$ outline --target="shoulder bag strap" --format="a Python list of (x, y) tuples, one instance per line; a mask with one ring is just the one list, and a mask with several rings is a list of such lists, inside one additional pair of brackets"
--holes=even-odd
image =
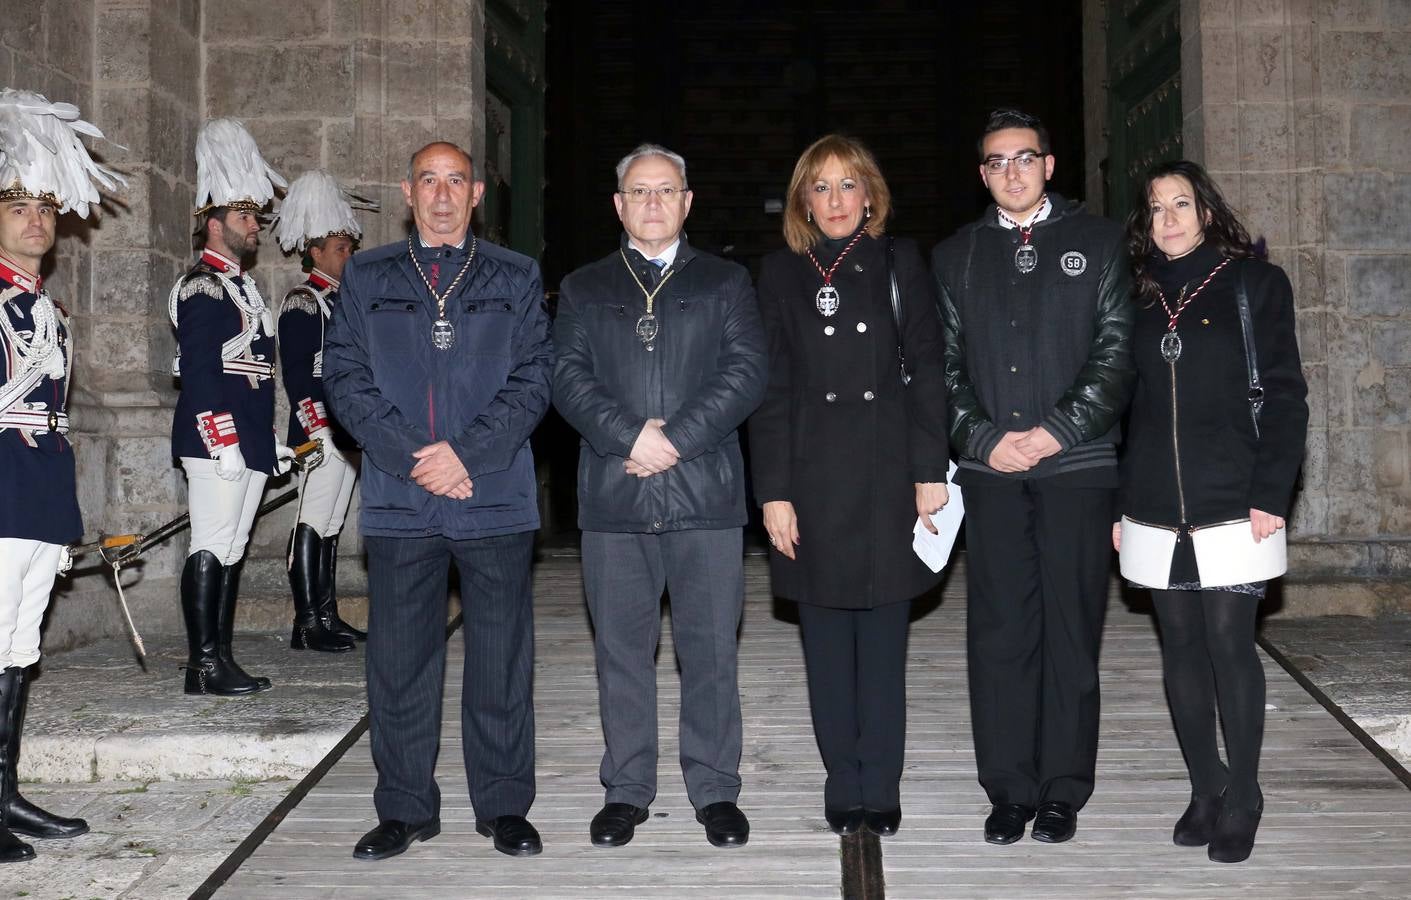
[(1248, 389), (1247, 399), (1250, 405), (1250, 413), (1256, 437), (1259, 438), (1259, 417), (1262, 409), (1264, 393), (1258, 368), (1250, 306), (1245, 278), (1246, 267), (1240, 264), (1236, 295), (1238, 311), (1240, 319), (1247, 371)]
[(909, 385), (912, 376), (908, 372), (903, 343), (903, 327), (900, 304), (900, 295), (896, 272), (894, 238), (887, 236), (886, 262), (888, 274), (890, 300), (893, 317), (896, 327), (898, 342), (898, 354), (901, 378), (903, 385)]

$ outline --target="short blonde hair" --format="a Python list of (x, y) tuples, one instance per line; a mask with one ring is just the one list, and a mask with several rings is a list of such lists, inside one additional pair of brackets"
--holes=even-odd
[(804, 151), (796, 163), (789, 185), (783, 220), (783, 234), (790, 249), (797, 253), (803, 253), (824, 237), (818, 227), (809, 221), (808, 191), (830, 158), (837, 158), (845, 171), (862, 183), (870, 206), (871, 216), (866, 221), (865, 229), (873, 238), (884, 234), (890, 211), (890, 193), (874, 156), (859, 140), (840, 134), (829, 134), (817, 140)]

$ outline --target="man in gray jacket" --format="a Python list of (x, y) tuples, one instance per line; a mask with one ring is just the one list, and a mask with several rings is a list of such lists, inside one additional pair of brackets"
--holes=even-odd
[(581, 436), (578, 490), (584, 581), (594, 628), (600, 704), (606, 747), (600, 771), (607, 802), (589, 826), (594, 846), (617, 847), (630, 841), (656, 794), (657, 742), (655, 663), (663, 589), (670, 592), (674, 641), (682, 672), (680, 749), (688, 795), (712, 845), (740, 846), (748, 840), (749, 822), (737, 806), (742, 735), (736, 666), (736, 637), (743, 601), (742, 528), (746, 521), (743, 465), (736, 430), (762, 400), (767, 374), (767, 347), (750, 280), (744, 268), (690, 248), (681, 229), (692, 202), (683, 158), (658, 145), (640, 145), (618, 164), (615, 205), (625, 231), (619, 250), (570, 274), (562, 283), (554, 338), (559, 351), (554, 379), (554, 404)]

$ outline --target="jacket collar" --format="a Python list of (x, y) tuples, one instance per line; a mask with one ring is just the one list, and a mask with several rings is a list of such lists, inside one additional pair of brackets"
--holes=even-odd
[[(689, 243), (686, 233), (681, 231), (675, 257), (672, 266), (673, 270), (679, 271), (691, 260), (695, 258), (696, 253)], [(651, 265), (643, 255), (631, 246), (627, 235), (624, 231), (620, 238), (620, 248), (634, 268)]]
[[(1048, 216), (1035, 224), (1035, 228), (1041, 228), (1081, 211), (1084, 207), (1083, 202), (1068, 199), (1054, 191), (1048, 191), (1047, 196), (1052, 208)], [(1003, 229), (998, 217), (998, 208), (996, 204), (991, 203), (976, 224), (976, 227), (993, 227), (999, 229)]]

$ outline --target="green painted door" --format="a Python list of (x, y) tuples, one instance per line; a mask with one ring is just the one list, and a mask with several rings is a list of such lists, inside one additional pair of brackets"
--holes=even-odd
[(1107, 33), (1108, 82), (1110, 86), (1109, 156), (1105, 179), (1106, 214), (1120, 220), (1127, 215), (1136, 200), (1135, 193), (1142, 177), (1157, 162), (1182, 157), (1182, 114), (1180, 66), (1179, 0), (1108, 0), (1109, 17)]

